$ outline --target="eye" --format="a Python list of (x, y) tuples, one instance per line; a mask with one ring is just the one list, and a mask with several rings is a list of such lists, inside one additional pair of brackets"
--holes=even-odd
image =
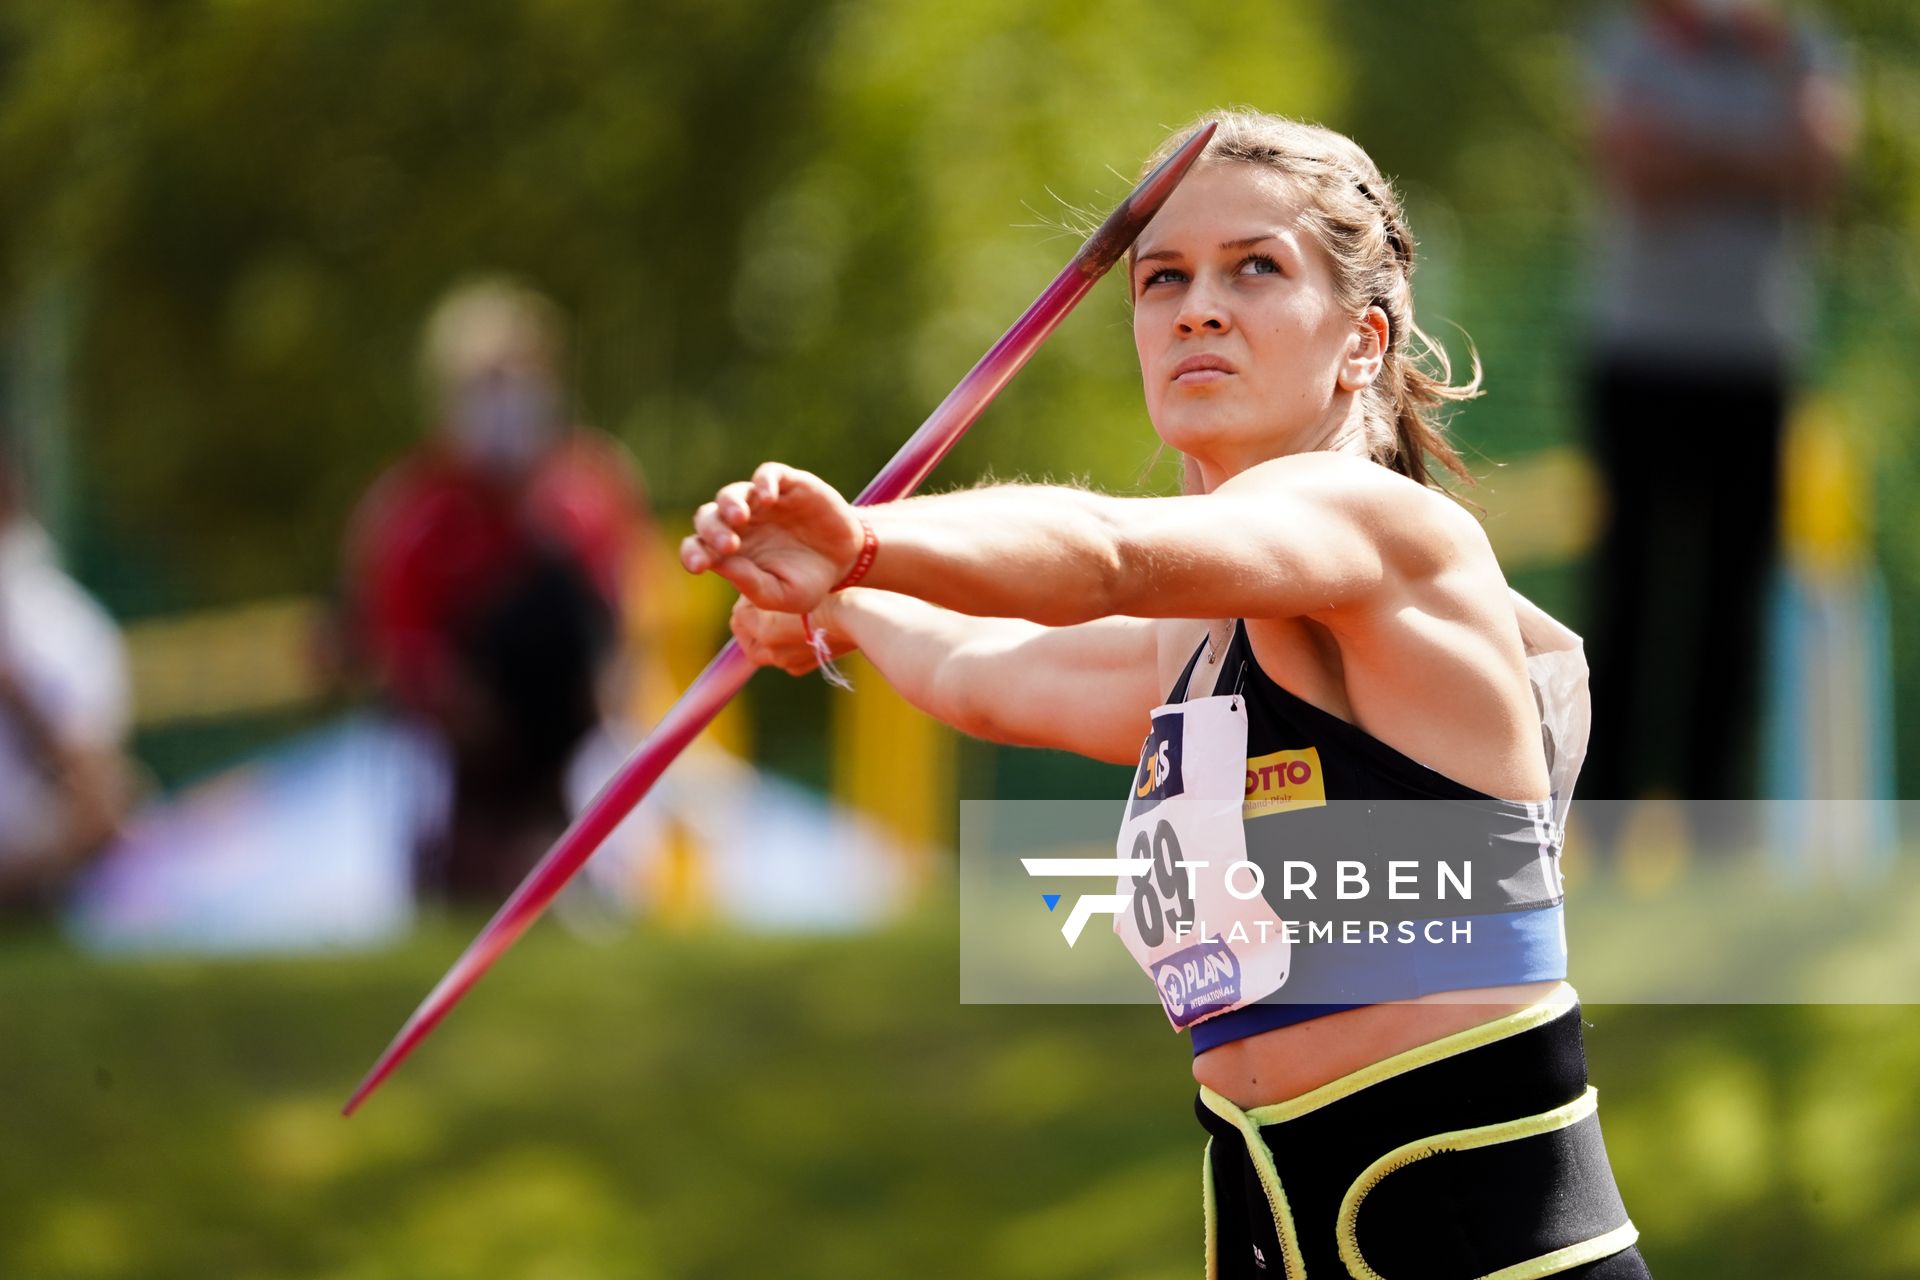
[(1183, 273), (1170, 267), (1151, 271), (1142, 278), (1139, 286), (1143, 290), (1157, 284), (1177, 282), (1185, 278)]
[(1264, 254), (1252, 254), (1242, 260), (1239, 269), (1241, 274), (1281, 274), (1280, 269), (1274, 259)]

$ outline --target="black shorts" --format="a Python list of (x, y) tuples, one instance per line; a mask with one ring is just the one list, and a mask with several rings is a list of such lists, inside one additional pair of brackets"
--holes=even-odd
[(1649, 1275), (1610, 1170), (1587, 1077), (1577, 997), (1564, 985), (1532, 1007), (1388, 1059), (1288, 1102), (1245, 1111), (1204, 1087), (1195, 1108), (1209, 1134), (1203, 1176), (1209, 1280), (1283, 1277), (1287, 1280), (1456, 1280), (1558, 1276), (1603, 1280), (1642, 1280)]

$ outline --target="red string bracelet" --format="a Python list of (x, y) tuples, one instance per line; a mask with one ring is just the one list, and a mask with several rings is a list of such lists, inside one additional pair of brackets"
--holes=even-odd
[[(813, 651), (818, 668), (829, 683), (851, 691), (852, 685), (834, 664), (828, 638), (824, 628), (816, 628), (811, 619), (810, 612), (802, 612), (801, 617), (804, 637)], [(862, 548), (854, 564), (842, 580), (832, 588), (831, 592), (837, 592), (857, 584), (867, 573), (873, 564), (878, 548), (877, 536), (868, 521), (860, 517), (863, 539)]]
[(867, 520), (860, 518), (863, 540), (862, 548), (854, 564), (842, 580), (837, 583), (830, 591), (837, 592), (855, 585), (864, 578), (871, 568), (877, 554), (878, 542), (875, 532)]

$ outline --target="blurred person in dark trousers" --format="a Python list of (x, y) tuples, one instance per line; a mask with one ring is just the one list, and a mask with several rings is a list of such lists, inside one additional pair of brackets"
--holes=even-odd
[(49, 536), (23, 509), (19, 479), (0, 442), (0, 908), (27, 912), (52, 907), (71, 878), (115, 833), (131, 798), (130, 773), (122, 753), (128, 722), (128, 672), (121, 636), (109, 616), (61, 567)]
[(433, 426), (429, 438), (382, 476), (362, 501), (349, 530), (345, 584), (353, 649), (392, 706), (425, 725), (444, 743), (452, 771), (451, 804), (445, 827), (416, 852), (416, 888), (427, 898), (496, 901), (515, 885), (566, 823), (563, 775), (576, 746), (599, 719), (597, 685), (614, 650), (629, 549), (644, 523), (644, 502), (633, 462), (610, 439), (571, 426), (564, 387), (565, 319), (551, 300), (509, 279), (487, 279), (458, 288), (440, 303), (426, 324), (420, 370)]
[(1596, 714), (1584, 786), (1597, 799), (1673, 793), (1690, 799), (1744, 799), (1754, 795), (1753, 751), (1766, 585), (1775, 547), (1783, 421), (1815, 312), (1810, 239), (1814, 223), (1840, 183), (1853, 129), (1841, 47), (1810, 22), (1779, 11), (1765, 0), (1646, 0), (1600, 23), (1590, 44), (1593, 138), (1603, 200), (1594, 245), (1588, 403), (1594, 448), (1609, 500), (1587, 631)]

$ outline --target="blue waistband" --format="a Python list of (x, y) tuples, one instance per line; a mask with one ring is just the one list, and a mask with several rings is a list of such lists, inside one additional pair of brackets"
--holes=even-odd
[[(1342, 941), (1295, 943), (1291, 971), (1285, 986), (1261, 1003), (1208, 1018), (1190, 1028), (1195, 1056), (1225, 1043), (1348, 1009), (1453, 990), (1562, 979), (1568, 975), (1563, 905), (1525, 911), (1414, 922), (1411, 940), (1390, 942)], [(1471, 941), (1455, 941), (1454, 926), (1470, 926)]]

